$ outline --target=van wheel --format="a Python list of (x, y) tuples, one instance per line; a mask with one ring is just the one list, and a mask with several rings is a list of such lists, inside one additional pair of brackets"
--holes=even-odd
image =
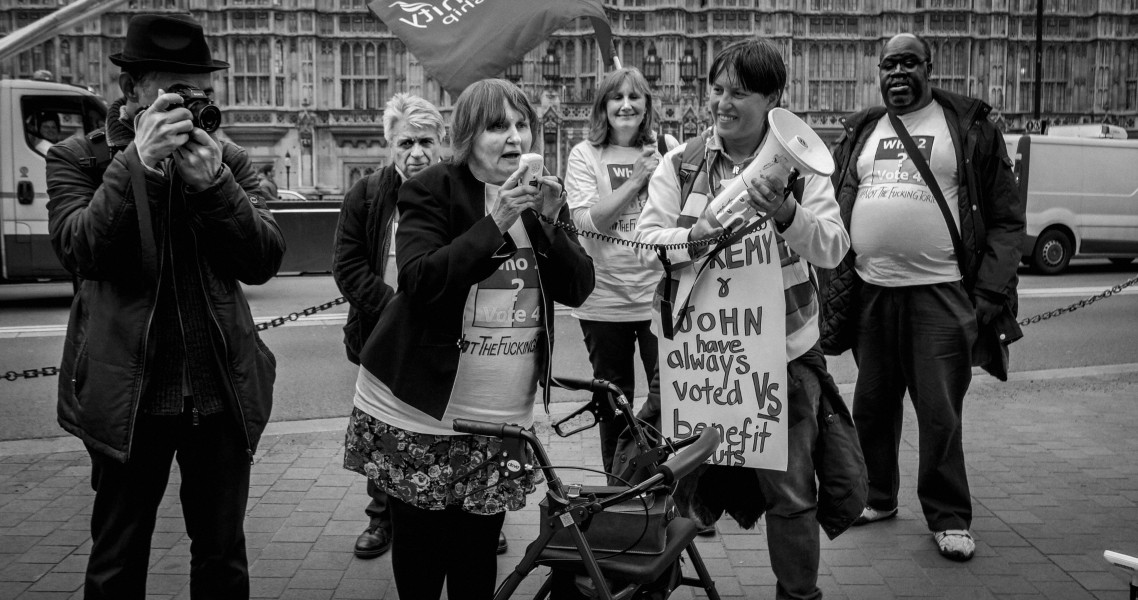
[(1109, 259), (1112, 264), (1119, 265), (1128, 265), (1134, 260), (1133, 257), (1115, 257)]
[(1037, 239), (1032, 256), (1032, 265), (1037, 272), (1047, 275), (1054, 275), (1062, 272), (1067, 267), (1073, 252), (1073, 244), (1070, 238), (1060, 230), (1047, 230)]

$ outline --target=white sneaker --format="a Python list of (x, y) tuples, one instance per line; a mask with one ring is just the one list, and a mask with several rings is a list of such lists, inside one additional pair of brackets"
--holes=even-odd
[(941, 555), (952, 560), (963, 562), (969, 560), (974, 556), (975, 544), (970, 532), (966, 530), (946, 530), (934, 533), (934, 539), (938, 546)]
[(856, 526), (860, 526), (875, 522), (895, 518), (898, 512), (897, 508), (887, 511), (878, 510), (867, 506), (851, 525)]

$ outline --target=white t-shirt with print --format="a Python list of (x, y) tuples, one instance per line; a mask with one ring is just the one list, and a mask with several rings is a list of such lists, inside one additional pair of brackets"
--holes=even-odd
[[(571, 314), (578, 319), (615, 322), (644, 321), (651, 319), (653, 291), (661, 276), (661, 268), (647, 268), (638, 257), (636, 249), (606, 241), (595, 240), (586, 236), (579, 236), (580, 244), (593, 259), (595, 272), (595, 289), (586, 301)], [(627, 181), (644, 148), (611, 145), (598, 147), (585, 140), (574, 147), (569, 155), (565, 183), (569, 208), (577, 215), (579, 209), (588, 209)], [(575, 216), (574, 221), (579, 228), (634, 241), (637, 221), (647, 199), (647, 185), (634, 199), (626, 204), (612, 225), (601, 232), (591, 221), (586, 213), (583, 218)]]
[[(361, 367), (354, 404), (366, 413), (388, 424), (414, 432), (441, 435), (455, 435), (451, 423), (458, 418), (532, 426), (534, 402), (539, 374), (538, 359), (547, 351), (541, 295), (536, 258), (521, 218), (507, 231), (519, 250), (490, 276), (470, 288), (464, 310), (458, 367), (449, 402), (442, 419), (435, 419), (399, 400), (383, 382)], [(487, 213), (491, 212), (497, 200), (498, 186), (486, 184)]]
[[(961, 280), (950, 233), (937, 201), (903, 146), (887, 116), (882, 116), (867, 140), (857, 161), (859, 185), (850, 223), (850, 236), (853, 249), (856, 253), (856, 271), (864, 281), (886, 287), (925, 285)], [(959, 229), (959, 215), (956, 209), (959, 189), (955, 149), (941, 106), (935, 101), (921, 109), (899, 117), (928, 163), (954, 218), (955, 226)]]

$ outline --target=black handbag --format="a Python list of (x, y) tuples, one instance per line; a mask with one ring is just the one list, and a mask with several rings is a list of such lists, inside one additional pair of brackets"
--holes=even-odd
[[(614, 553), (651, 555), (663, 553), (666, 545), (666, 530), (669, 522), (677, 516), (676, 506), (670, 490), (662, 487), (648, 494), (632, 498), (596, 513), (579, 527), (594, 553)], [(618, 486), (581, 486), (574, 494), (586, 498), (593, 496), (599, 499), (622, 492), (627, 488)], [(560, 529), (549, 541), (548, 548), (567, 550), (577, 550), (568, 529)], [(540, 527), (542, 534), (556, 526), (558, 518), (551, 515), (547, 496), (539, 504), (542, 517)]]

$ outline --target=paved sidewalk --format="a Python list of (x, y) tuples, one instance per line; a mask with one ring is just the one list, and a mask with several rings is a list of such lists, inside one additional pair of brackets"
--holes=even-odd
[[(1128, 368), (1102, 374), (1052, 378), (1044, 374), (1016, 375), (1006, 384), (978, 375), (966, 404), (965, 440), (974, 505), (977, 557), (962, 565), (940, 558), (925, 527), (915, 495), (916, 426), (910, 409), (905, 419), (900, 518), (850, 531), (823, 546), (820, 584), (827, 598), (1041, 598), (1063, 600), (1127, 598), (1128, 576), (1102, 559), (1105, 548), (1138, 556), (1138, 370)], [(361, 477), (341, 469), (341, 422), (327, 421), (273, 425), (265, 438), (253, 470), (251, 497), (246, 525), (254, 597), (322, 600), (334, 598), (395, 599), (389, 555), (369, 561), (354, 559), (350, 548), (365, 523), (363, 508), (367, 501)], [(0, 447), (0, 599), (79, 598), (90, 542), (87, 530), (92, 498), (88, 458), (72, 440), (65, 439)], [(744, 531), (726, 519), (718, 524), (719, 535), (697, 542), (724, 598), (774, 598), (774, 581), (763, 531)], [(176, 493), (179, 478), (175, 475), (165, 498), (153, 542), (149, 591), (152, 598), (188, 598), (188, 546)], [(513, 567), (536, 532), (536, 494), (525, 511), (508, 515), (506, 529), (512, 548), (499, 562), (500, 574)], [(566, 440), (552, 439), (548, 445), (555, 462), (596, 464), (599, 452), (594, 433)], [(673, 598), (703, 597), (682, 589)], [(539, 428), (544, 440), (550, 437), (548, 426)], [(537, 586), (532, 576), (523, 592)], [(562, 478), (581, 481), (566, 470)]]

